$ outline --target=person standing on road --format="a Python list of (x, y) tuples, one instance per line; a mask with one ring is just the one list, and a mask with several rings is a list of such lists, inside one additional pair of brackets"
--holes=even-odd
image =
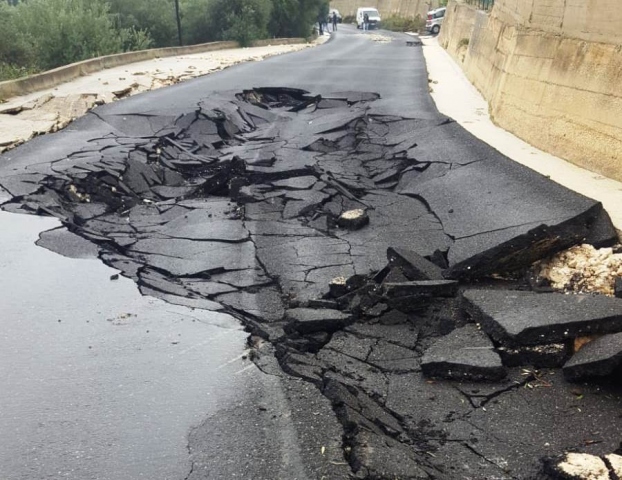
[(363, 30), (364, 32), (369, 30), (369, 17), (367, 13), (365, 13), (363, 19)]
[(337, 30), (337, 22), (338, 24), (336, 12), (333, 12), (332, 16), (332, 20), (333, 32)]
[(319, 14), (317, 19), (319, 27), (319, 36), (323, 36), (323, 24), (325, 20), (324, 20), (322, 15), (320, 14)]

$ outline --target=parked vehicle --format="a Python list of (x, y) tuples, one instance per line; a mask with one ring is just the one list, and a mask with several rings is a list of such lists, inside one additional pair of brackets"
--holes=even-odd
[(380, 28), (381, 19), (380, 15), (377, 9), (372, 7), (362, 7), (357, 9), (356, 20), (357, 24), (357, 28), (361, 29), (363, 28), (364, 18), (365, 14), (367, 14), (369, 23), (369, 29), (376, 28)]
[(332, 21), (333, 14), (336, 14), (338, 23), (342, 23), (342, 16), (339, 11), (340, 10), (335, 9), (331, 9), (329, 12), (329, 19)]
[(435, 35), (439, 33), (446, 12), (446, 8), (442, 7), (428, 12), (426, 22), (426, 30), (430, 33)]

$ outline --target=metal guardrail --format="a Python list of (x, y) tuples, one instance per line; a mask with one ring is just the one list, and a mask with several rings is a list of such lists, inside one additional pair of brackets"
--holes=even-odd
[(495, 0), (466, 0), (466, 4), (472, 5), (481, 10), (489, 11), (493, 8)]

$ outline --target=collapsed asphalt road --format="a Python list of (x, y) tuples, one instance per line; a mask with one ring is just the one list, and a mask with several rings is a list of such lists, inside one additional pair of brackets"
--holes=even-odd
[[(254, 360), (264, 371), (305, 379), (330, 401), (343, 430), (343, 462), (356, 478), (506, 479), (568, 478), (551, 458), (575, 451), (607, 456), (620, 444), (620, 349), (615, 334), (622, 331), (622, 304), (608, 297), (569, 297), (551, 292), (525, 275), (534, 261), (581, 242), (602, 246), (614, 244), (616, 235), (600, 204), (573, 193), (508, 160), (435, 111), (427, 92), (427, 79), (419, 47), (408, 47), (401, 36), (382, 44), (347, 31), (330, 44), (315, 50), (240, 68), (96, 110), (68, 130), (20, 147), (0, 169), (0, 185), (14, 197), (2, 207), (7, 211), (53, 215), (66, 227), (43, 235), (39, 244), (65, 254), (78, 236), (97, 244), (100, 259), (136, 281), (142, 292), (180, 305), (232, 313), (249, 328)], [(211, 478), (201, 439), (190, 438), (194, 465), (188, 478)], [(576, 338), (604, 334), (575, 355)], [(345, 475), (342, 471), (326, 472), (331, 479)]]

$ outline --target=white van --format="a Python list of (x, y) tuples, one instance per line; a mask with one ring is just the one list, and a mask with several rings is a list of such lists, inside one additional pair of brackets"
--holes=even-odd
[(435, 35), (439, 33), (446, 11), (446, 7), (442, 7), (428, 12), (426, 22), (426, 30), (431, 33)]
[(362, 7), (357, 9), (356, 20), (357, 24), (357, 28), (362, 29), (363, 27), (365, 14), (367, 14), (369, 22), (369, 29), (380, 27), (381, 18), (379, 13), (377, 9), (372, 7)]

